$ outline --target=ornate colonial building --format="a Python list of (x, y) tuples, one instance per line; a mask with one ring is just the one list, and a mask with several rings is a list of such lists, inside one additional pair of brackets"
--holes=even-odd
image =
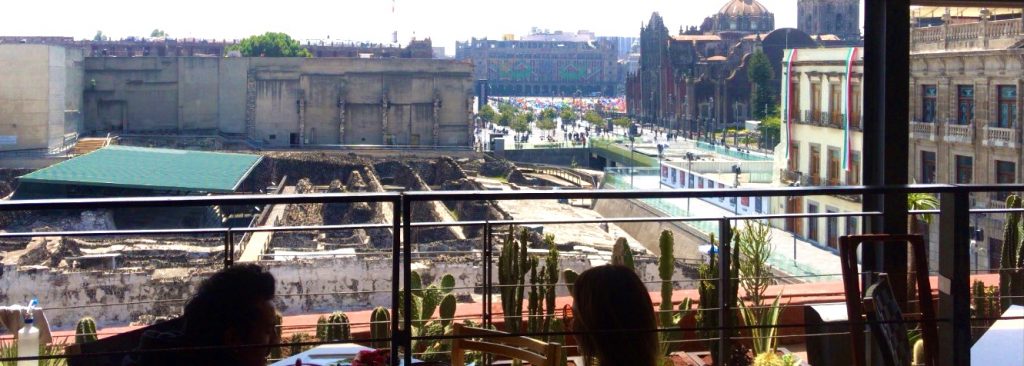
[(822, 35), (834, 35), (842, 40), (855, 41), (860, 40), (860, 15), (859, 10), (860, 0), (798, 0), (798, 29), (813, 36)]
[[(919, 183), (985, 184), (996, 183), (1004, 184), (1022, 182), (1022, 119), (1020, 111), (1024, 86), (1024, 22), (1019, 15), (995, 17), (990, 12), (982, 11), (973, 20), (963, 16), (955, 17), (946, 11), (942, 18), (918, 23), (939, 25), (913, 28), (911, 32), (910, 161), (911, 179)], [(979, 214), (972, 216), (972, 225), (978, 229), (973, 255), (979, 268), (997, 268), (1002, 242), (1003, 214)], [(971, 199), (975, 207), (1004, 207), (1005, 192), (985, 195), (975, 194)], [(932, 239), (938, 236), (937, 225), (931, 225), (930, 232)]]
[(670, 35), (659, 13), (654, 13), (648, 23), (641, 28), (639, 69), (627, 77), (627, 106), (630, 116), (643, 122), (683, 131), (695, 135), (727, 127), (742, 125), (744, 121), (751, 118), (753, 108), (765, 108), (765, 106), (750, 106), (751, 85), (747, 75), (749, 57), (757, 50), (765, 52), (771, 62), (776, 80), (779, 74), (779, 66), (784, 48), (817, 47), (818, 43), (806, 34), (795, 29), (774, 30), (774, 15), (755, 0), (730, 0), (718, 13), (708, 17), (700, 27), (681, 28), (677, 35)]
[(474, 77), (479, 80), (486, 79), (489, 87), (488, 95), (497, 96), (614, 96), (618, 85), (622, 85), (624, 74), (618, 60), (618, 43), (607, 39), (597, 39), (590, 33), (535, 33), (518, 40), (512, 39), (500, 40), (476, 39), (466, 42), (458, 42), (456, 46), (456, 59), (471, 61), (475, 66)]

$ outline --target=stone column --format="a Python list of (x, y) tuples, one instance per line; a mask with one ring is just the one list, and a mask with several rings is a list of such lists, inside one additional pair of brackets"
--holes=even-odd
[(384, 144), (388, 144), (389, 131), (388, 116), (389, 102), (388, 97), (386, 91), (382, 95), (382, 128), (383, 140)]
[(246, 91), (245, 122), (247, 137), (253, 139), (260, 140), (256, 135), (255, 111), (256, 107), (256, 72), (250, 69), (247, 74)]
[(305, 142), (305, 113), (306, 101), (304, 96), (296, 101), (298, 113), (299, 144), (299, 146), (303, 146)]
[(346, 112), (346, 102), (343, 96), (339, 96), (338, 101), (339, 127), (338, 134), (339, 144), (345, 144), (345, 140)]
[(433, 146), (438, 146), (440, 142), (439, 139), (440, 122), (441, 100), (440, 94), (435, 90), (434, 94), (433, 103), (433, 112), (432, 116), (433, 120), (432, 135)]

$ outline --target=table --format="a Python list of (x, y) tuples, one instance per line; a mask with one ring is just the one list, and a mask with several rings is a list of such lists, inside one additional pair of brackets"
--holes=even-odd
[[(1000, 319), (995, 322), (971, 348), (971, 365), (1024, 365), (1024, 319)], [(1000, 317), (1024, 317), (1024, 306), (1015, 305), (1008, 308)]]
[[(303, 365), (326, 365), (344, 359), (350, 359), (355, 357), (361, 350), (372, 350), (372, 348), (352, 343), (344, 343), (342, 344), (336, 344), (322, 345), (273, 363), (271, 366), (294, 366), (297, 360), (301, 360)], [(414, 362), (419, 361), (414, 359)]]

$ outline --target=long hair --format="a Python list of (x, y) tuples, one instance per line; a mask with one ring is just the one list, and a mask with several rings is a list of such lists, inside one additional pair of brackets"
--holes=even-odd
[(573, 318), (573, 332), (579, 332), (576, 337), (582, 354), (588, 360), (593, 357), (599, 360), (601, 366), (655, 366), (659, 357), (659, 348), (654, 310), (648, 291), (638, 276), (628, 267), (607, 265), (594, 267), (581, 273), (573, 286), (573, 296), (575, 303)]

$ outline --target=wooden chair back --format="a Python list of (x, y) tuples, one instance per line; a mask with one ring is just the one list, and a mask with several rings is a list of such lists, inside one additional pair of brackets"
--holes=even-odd
[[(863, 298), (872, 296), (874, 294), (862, 294), (857, 263), (857, 247), (863, 243), (880, 243), (886, 245), (909, 245), (916, 270), (915, 276), (920, 313), (902, 313), (904, 319), (919, 319), (926, 357), (924, 364), (930, 366), (938, 365), (937, 351), (938, 339), (935, 310), (929, 280), (926, 248), (922, 235), (904, 235), (871, 234), (867, 235), (853, 235), (840, 237), (839, 244), (841, 266), (853, 354), (853, 366), (866, 366), (865, 326), (868, 320)], [(878, 339), (882, 334), (874, 334), (877, 342), (889, 342), (894, 340)], [(895, 362), (898, 360), (887, 360), (887, 362)]]
[(452, 332), (457, 338), (453, 339), (451, 357), (453, 366), (460, 366), (465, 365), (465, 351), (477, 351), (524, 361), (534, 366), (560, 366), (562, 347), (557, 343), (549, 343), (523, 336), (513, 336), (506, 332), (470, 327), (456, 323)]

